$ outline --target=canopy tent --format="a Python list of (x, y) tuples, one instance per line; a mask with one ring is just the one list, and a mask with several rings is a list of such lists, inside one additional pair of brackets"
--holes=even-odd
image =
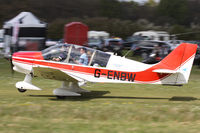
[(4, 23), (3, 28), (5, 32), (4, 34), (5, 50), (5, 54), (10, 54), (19, 50), (40, 50), (43, 48), (44, 48), (46, 36), (46, 30), (47, 24), (44, 22), (43, 22), (40, 20), (30, 12), (22, 12), (15, 17)]
[(46, 23), (41, 21), (35, 16), (30, 12), (22, 12), (15, 17), (8, 21), (6, 21), (3, 27), (4, 28), (9, 28), (13, 26), (17, 23), (19, 23), (20, 27), (46, 27)]

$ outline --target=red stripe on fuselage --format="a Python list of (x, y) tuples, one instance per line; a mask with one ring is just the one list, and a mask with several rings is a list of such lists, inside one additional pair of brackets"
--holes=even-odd
[[(119, 73), (119, 78), (121, 78), (123, 72), (125, 76), (126, 73), (126, 81), (131, 74), (134, 75), (136, 74), (135, 78), (135, 82), (150, 83), (157, 82), (169, 76), (171, 74), (162, 74), (154, 72), (152, 71), (158, 69), (163, 69), (176, 70), (182, 65), (189, 59), (193, 57), (196, 52), (197, 45), (185, 44), (181, 44), (180, 46), (173, 51), (165, 58), (162, 61), (148, 69), (138, 72), (132, 72), (113, 70), (109, 70), (105, 68), (96, 68), (89, 66), (83, 66), (75, 64), (72, 64), (60, 62), (56, 62), (43, 60), (42, 56), (41, 58), (41, 53), (34, 53), (34, 55), (37, 55), (37, 58), (31, 58), (31, 53), (30, 55), (27, 59), (23, 56), (16, 56), (19, 58), (15, 58), (15, 55), (15, 53), (13, 57), (13, 61), (18, 61), (26, 63), (35, 65), (39, 65), (51, 67), (56, 69), (72, 71), (79, 73), (82, 73), (91, 75), (95, 76), (95, 70), (98, 69), (100, 70), (100, 73), (102, 77), (107, 77), (108, 79), (112, 79), (113, 74), (118, 73)], [(187, 52), (185, 51), (187, 48)], [(19, 55), (20, 54), (16, 54), (17, 55)]]
[[(67, 70), (76, 72), (85, 74), (94, 76), (95, 72), (96, 69), (99, 69), (101, 77), (103, 77), (111, 79), (111, 78), (114, 79), (115, 73), (119, 74), (118, 77), (120, 79), (127, 79), (124, 81), (128, 81), (129, 78), (130, 80), (130, 75), (131, 75), (133, 79), (134, 74), (135, 76), (134, 82), (154, 82), (158, 81), (163, 78), (167, 76), (169, 74), (159, 74), (154, 72), (153, 73), (151, 69), (140, 72), (132, 72), (113, 70), (109, 70), (105, 68), (94, 68), (95, 67), (82, 66), (74, 64), (66, 64), (58, 62), (49, 61), (41, 60), (35, 60), (27, 59), (27, 61), (24, 57), (23, 59), (17, 58), (13, 58), (13, 61), (20, 62), (20, 63), (24, 62), (24, 64), (34, 65), (38, 65), (45, 66), (57, 69), (63, 70)], [(124, 73), (126, 77), (122, 77)], [(116, 76), (115, 78), (117, 78)]]
[(13, 57), (18, 57), (32, 59), (44, 60), (43, 55), (42, 57), (42, 52), (32, 52), (26, 51), (28, 52), (24, 51), (26, 52), (15, 52), (13, 55)]

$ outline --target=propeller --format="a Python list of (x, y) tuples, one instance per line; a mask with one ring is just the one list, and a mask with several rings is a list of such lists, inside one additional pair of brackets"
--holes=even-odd
[(13, 74), (14, 76), (14, 72), (13, 68), (14, 66), (12, 62), (12, 55), (10, 59), (9, 57), (10, 67), (12, 76)]
[(9, 61), (10, 65), (11, 74), (12, 74), (13, 76), (14, 72), (13, 68), (14, 66), (12, 62), (12, 55), (8, 57), (4, 57)]

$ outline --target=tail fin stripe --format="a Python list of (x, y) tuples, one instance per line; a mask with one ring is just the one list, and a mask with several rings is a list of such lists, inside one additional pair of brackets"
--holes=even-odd
[[(181, 83), (184, 83), (188, 80), (192, 65), (196, 51), (197, 47), (197, 45), (184, 43), (182, 44), (181, 44), (166, 57), (160, 62), (154, 65), (148, 69), (144, 71), (138, 72), (136, 74), (135, 82), (140, 83), (156, 83), (160, 82), (165, 83), (162, 81), (165, 81), (167, 83), (171, 82), (171, 84), (173, 80), (173, 83), (178, 82), (180, 82), (180, 78), (181, 79), (184, 79), (184, 82), (182, 80)], [(165, 71), (167, 73), (158, 73), (161, 72), (161, 70)], [(187, 68), (187, 72), (184, 72), (183, 69)], [(179, 71), (175, 73), (173, 74), (172, 72), (174, 71)], [(171, 71), (171, 73), (168, 73), (166, 71)], [(180, 77), (176, 77), (177, 75), (182, 76)]]

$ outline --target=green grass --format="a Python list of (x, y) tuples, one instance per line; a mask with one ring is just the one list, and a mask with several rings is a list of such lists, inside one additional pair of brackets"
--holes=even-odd
[[(16, 72), (13, 76), (10, 74), (9, 63), (2, 59), (0, 61), (0, 133), (25, 133), (29, 132), (34, 133), (58, 133), (131, 133), (197, 133), (200, 129), (200, 81), (199, 83), (200, 75), (200, 69), (194, 66), (193, 69), (189, 84), (179, 87), (155, 85), (141, 85), (119, 84), (89, 84), (84, 88), (93, 91), (89, 94), (86, 94), (81, 97), (73, 97), (60, 100), (51, 94), (54, 88), (60, 87), (61, 83), (57, 81), (38, 78), (33, 79), (33, 83), (43, 89), (42, 91), (28, 91), (25, 93), (19, 93), (15, 87), (15, 83), (18, 81), (23, 80), (24, 75)], [(174, 96), (185, 97), (194, 97), (198, 100), (187, 101), (187, 99), (181, 98), (176, 101), (171, 101), (170, 98)]]

